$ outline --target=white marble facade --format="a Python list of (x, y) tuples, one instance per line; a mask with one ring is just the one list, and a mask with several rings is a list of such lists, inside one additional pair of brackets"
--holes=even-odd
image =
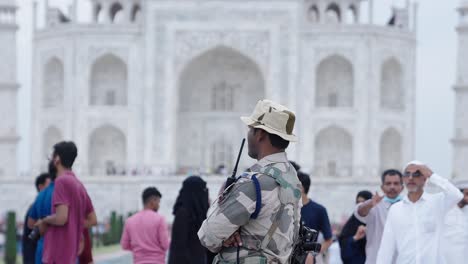
[[(265, 0), (243, 1), (217, 0), (154, 1), (134, 0), (93, 0), (93, 22), (84, 24), (74, 20), (75, 15), (65, 16), (52, 7), (48, 7), (46, 27), (35, 30), (33, 73), (32, 163), (33, 173), (46, 168), (45, 156), (50, 154), (52, 143), (69, 138), (77, 143), (79, 154), (75, 169), (91, 189), (101, 211), (127, 210), (114, 199), (119, 192), (123, 201), (138, 201), (141, 190), (106, 192), (124, 186), (140, 186), (138, 183), (172, 181), (168, 175), (183, 174), (195, 171), (212, 172), (222, 163), (231, 169), (246, 130), (239, 119), (240, 115), (249, 114), (258, 99), (267, 98), (280, 102), (295, 110), (297, 117), (295, 132), (301, 140), (289, 148), (289, 156), (312, 174), (314, 197), (328, 206), (335, 221), (350, 208), (355, 195), (362, 187), (378, 185), (380, 171), (385, 168), (397, 168), (414, 154), (415, 78), (415, 54), (416, 44), (414, 27), (409, 18), (409, 7), (395, 10), (395, 25), (378, 25), (362, 22), (365, 15), (361, 11), (362, 0)], [(252, 163), (245, 151), (240, 168), (245, 168)], [(163, 192), (177, 193), (179, 184)], [(327, 196), (331, 188), (337, 191), (336, 197)], [(336, 206), (336, 201), (343, 198), (349, 201)], [(209, 182), (220, 182), (214, 178)]]
[(17, 108), (16, 100), (19, 87), (16, 76), (16, 34), (18, 27), (16, 23), (16, 6), (14, 0), (0, 0), (0, 121), (0, 178), (9, 177), (16, 175), (16, 154), (19, 137), (17, 131)]
[(454, 180), (468, 179), (468, 164), (467, 160), (468, 154), (468, 1), (462, 1), (458, 10), (460, 20), (456, 29), (458, 33), (458, 43), (457, 66), (456, 84), (454, 85), (455, 97), (455, 135), (452, 141), (453, 147), (453, 176)]

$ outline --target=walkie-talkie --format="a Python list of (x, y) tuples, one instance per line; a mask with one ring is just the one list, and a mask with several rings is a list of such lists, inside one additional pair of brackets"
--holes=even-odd
[(225, 187), (225, 191), (233, 185), (237, 180), (237, 172), (238, 166), (243, 149), (245, 142), (245, 138), (243, 138), (242, 141), (240, 149), (238, 155), (237, 160), (234, 167), (232, 174), (226, 181)]

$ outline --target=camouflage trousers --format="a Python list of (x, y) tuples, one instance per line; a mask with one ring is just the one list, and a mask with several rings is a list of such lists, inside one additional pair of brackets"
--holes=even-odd
[[(250, 256), (245, 257), (241, 257), (239, 260), (239, 264), (267, 264), (267, 260), (266, 257), (260, 256)], [(237, 264), (237, 260), (223, 260), (219, 259), (219, 255), (215, 257), (212, 264)]]

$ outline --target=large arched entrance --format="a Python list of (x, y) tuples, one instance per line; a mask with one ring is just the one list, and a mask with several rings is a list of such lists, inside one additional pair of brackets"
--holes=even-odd
[(235, 161), (238, 143), (245, 134), (244, 126), (239, 119), (239, 116), (247, 114), (252, 110), (258, 100), (264, 97), (265, 85), (263, 76), (257, 64), (246, 56), (230, 48), (221, 46), (211, 49), (196, 57), (183, 69), (179, 80), (178, 95), (177, 154), (177, 167), (184, 172), (199, 169), (213, 171), (222, 164), (230, 169)]

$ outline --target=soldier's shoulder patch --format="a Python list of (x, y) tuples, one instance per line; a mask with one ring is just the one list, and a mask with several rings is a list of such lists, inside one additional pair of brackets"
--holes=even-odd
[(284, 176), (282, 171), (278, 168), (273, 166), (267, 166), (262, 169), (261, 173), (269, 176), (275, 179), (278, 184), (284, 189), (290, 189), (293, 193), (294, 197), (299, 198), (300, 198), (301, 194), (300, 189), (295, 188), (289, 181), (282, 176)]
[(268, 166), (263, 168), (262, 167), (261, 173), (264, 174), (268, 175), (276, 179), (277, 178), (281, 177), (283, 173), (280, 169), (272, 166)]

